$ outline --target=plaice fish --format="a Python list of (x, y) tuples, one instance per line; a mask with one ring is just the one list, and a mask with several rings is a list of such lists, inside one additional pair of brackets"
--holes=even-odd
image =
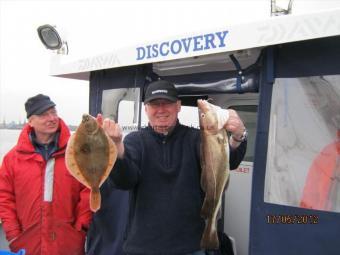
[(201, 186), (205, 193), (205, 197), (201, 211), (201, 215), (205, 220), (205, 228), (201, 240), (201, 248), (209, 250), (218, 249), (219, 247), (219, 241), (217, 233), (217, 218), (221, 205), (221, 199), (227, 182), (229, 177), (229, 150), (228, 137), (226, 131), (223, 129), (219, 128), (218, 117), (216, 107), (204, 100), (198, 100), (199, 117), (201, 134), (201, 153), (200, 157), (202, 170), (201, 177)]
[(81, 123), (74, 134), (70, 138), (67, 145), (65, 156), (66, 165), (69, 171), (76, 179), (87, 187), (91, 189), (90, 198), (90, 209), (95, 212), (100, 208), (101, 202), (101, 196), (99, 188), (108, 176), (110, 173), (117, 157), (117, 149), (114, 143), (97, 122), (97, 120), (92, 116), (84, 113)]

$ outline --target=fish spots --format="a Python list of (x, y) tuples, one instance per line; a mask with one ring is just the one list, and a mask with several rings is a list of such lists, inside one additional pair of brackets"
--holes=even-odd
[(91, 152), (91, 148), (89, 144), (83, 144), (80, 149), (81, 152), (85, 154), (89, 154)]

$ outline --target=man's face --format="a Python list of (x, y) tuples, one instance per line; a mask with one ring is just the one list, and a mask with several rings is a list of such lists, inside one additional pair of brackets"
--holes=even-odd
[(39, 115), (33, 115), (30, 117), (28, 122), (30, 126), (34, 128), (36, 134), (49, 135), (53, 134), (57, 131), (59, 124), (59, 120), (58, 115), (56, 109), (53, 107), (51, 108)]
[(150, 125), (153, 127), (156, 132), (163, 133), (168, 132), (171, 127), (175, 126), (177, 119), (179, 111), (180, 113), (181, 106), (181, 102), (178, 100), (177, 102), (173, 102), (169, 100), (165, 99), (155, 99), (146, 104), (145, 105), (145, 110), (149, 120)]

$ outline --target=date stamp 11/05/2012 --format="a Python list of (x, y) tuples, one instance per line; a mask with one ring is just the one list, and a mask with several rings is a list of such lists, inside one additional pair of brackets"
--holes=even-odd
[(284, 214), (276, 215), (270, 214), (266, 216), (266, 223), (269, 224), (317, 224), (319, 223), (319, 219), (318, 215), (312, 215), (305, 214), (307, 215), (289, 214)]

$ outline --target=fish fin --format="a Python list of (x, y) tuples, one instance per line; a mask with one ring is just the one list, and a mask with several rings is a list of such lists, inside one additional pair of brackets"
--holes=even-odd
[(101, 202), (101, 196), (100, 191), (98, 187), (96, 187), (91, 189), (90, 198), (90, 209), (94, 212), (95, 212), (100, 208)]
[(215, 224), (212, 219), (210, 219), (206, 221), (206, 225), (201, 239), (200, 246), (203, 249), (210, 250), (214, 250), (218, 249), (220, 245)]
[(200, 214), (202, 218), (206, 219), (210, 217), (212, 215), (214, 207), (214, 199), (207, 199), (207, 197), (206, 195), (201, 209), (201, 210)]
[(230, 176), (229, 173), (224, 187), (224, 192), (228, 189), (230, 181)]
[(201, 186), (204, 192), (205, 191), (206, 191), (207, 184), (206, 181), (206, 167), (204, 158), (203, 153), (204, 155), (204, 149), (202, 144), (201, 142), (200, 149), (200, 153), (201, 153), (200, 157), (201, 173)]
[(74, 147), (75, 138), (76, 136), (74, 132), (69, 139), (69, 141), (68, 141), (65, 153), (65, 163), (68, 170), (71, 175), (81, 183), (87, 187), (90, 188), (89, 184), (88, 183), (80, 170), (78, 165), (74, 157), (74, 152), (75, 154)]
[(226, 144), (225, 141), (224, 137), (222, 136), (223, 137), (219, 136), (217, 138), (218, 145), (219, 144), (225, 145)]

